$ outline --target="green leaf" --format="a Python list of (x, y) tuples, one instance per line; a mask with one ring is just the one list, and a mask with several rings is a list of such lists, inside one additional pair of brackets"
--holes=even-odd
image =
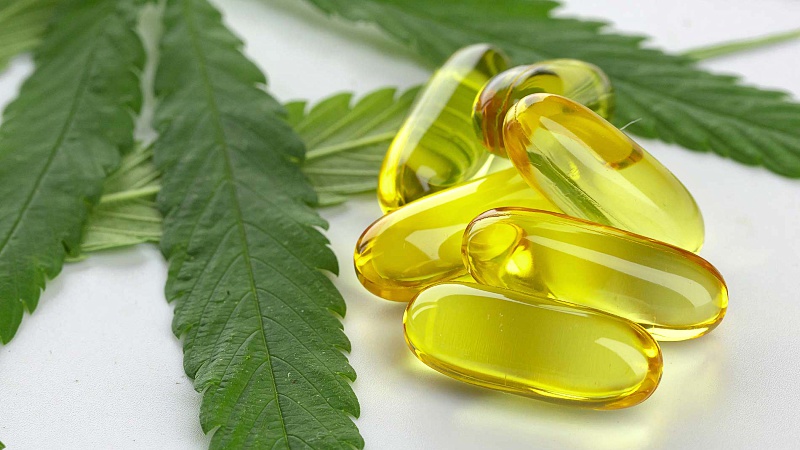
[(124, 156), (118, 170), (108, 177), (105, 182), (101, 199), (90, 215), (87, 228), (80, 246), (80, 254), (72, 260), (85, 258), (87, 253), (124, 247), (150, 242), (155, 243), (160, 242), (162, 218), (155, 204), (155, 197), (160, 188), (160, 175), (152, 161), (152, 149), (141, 145), (132, 152)]
[(419, 89), (414, 87), (396, 98), (396, 88), (385, 88), (371, 92), (351, 106), (353, 94), (349, 93), (338, 94), (321, 101), (305, 114), (306, 102), (294, 102), (287, 105), (290, 123), (308, 147), (303, 171), (309, 178), (319, 196), (319, 205), (331, 205), (345, 201), (348, 195), (373, 191), (377, 188), (377, 175), (388, 147), (402, 123)]
[(0, 450), (2, 450), (6, 448), (4, 444), (1, 441), (0, 443)]
[(609, 75), (618, 95), (616, 124), (620, 126), (636, 121), (627, 129), (638, 135), (676, 143), (691, 149), (703, 151), (710, 150), (748, 165), (762, 165), (779, 174), (792, 177), (800, 177), (800, 104), (791, 102), (785, 93), (742, 86), (736, 77), (714, 75), (697, 68), (693, 59), (669, 54), (642, 46), (644, 38), (606, 32), (607, 23), (553, 17), (551, 13), (558, 3), (546, 0), (501, 0), (490, 2), (479, 0), (443, 0), (435, 2), (424, 0), (307, 0), (324, 11), (354, 21), (370, 22), (384, 29), (388, 34), (405, 43), (415, 52), (434, 65), (438, 65), (457, 49), (471, 43), (490, 42), (504, 49), (518, 65), (552, 58), (577, 58), (597, 64)]
[(59, 0), (0, 0), (0, 72), (6, 67), (10, 59), (17, 55), (31, 50), (39, 44), (55, 7)]
[[(308, 110), (306, 101), (289, 102), (285, 106), (288, 113), (287, 119), (301, 139), (309, 146), (302, 169), (312, 183), (318, 195), (318, 207), (342, 203), (350, 195), (366, 192), (373, 192), (376, 188), (379, 169), (388, 146), (399, 128), (420, 88), (415, 87), (397, 96), (395, 88), (385, 88), (372, 91), (352, 105), (353, 93), (337, 94), (321, 101)], [(152, 149), (139, 146), (136, 151), (125, 156), (118, 171), (110, 176), (105, 185), (103, 197), (90, 216), (88, 229), (81, 246), (81, 254), (76, 259), (84, 259), (88, 253), (159, 241), (161, 234), (161, 216), (153, 200), (160, 189), (160, 175), (150, 159)]]
[(356, 377), (342, 351), (351, 348), (337, 316), (345, 315), (345, 302), (325, 273), (338, 271), (336, 259), (318, 228), (328, 226), (311, 207), (317, 197), (298, 167), (304, 156), (303, 144), (283, 119), (284, 108), (259, 87), (266, 83), (262, 74), (241, 52), (242, 43), (223, 26), (218, 12), (204, 0), (169, 0), (166, 4), (160, 63), (155, 84), (158, 105), (154, 124), (161, 137), (154, 143), (155, 164), (164, 173), (158, 203), (165, 216), (162, 249), (170, 264), (166, 298), (175, 303), (174, 332), (184, 340), (185, 370), (203, 396), (200, 418), (204, 432), (213, 432), (211, 448), (361, 448), (364, 442), (350, 417), (359, 415), (359, 406), (349, 382)]
[(90, 3), (78, 1), (68, 2), (37, 52), (35, 73), (22, 85), (19, 97), (7, 107), (0, 131), (0, 235), (0, 341), (7, 342), (13, 337), (20, 323), (24, 310), (34, 311), (46, 280), (59, 274), (66, 255), (76, 255), (89, 210), (100, 198), (104, 179), (119, 165), (120, 151), (131, 145), (135, 113), (141, 105), (138, 74), (143, 64), (143, 53), (139, 39), (131, 29), (135, 19), (130, 1), (107, 0)]

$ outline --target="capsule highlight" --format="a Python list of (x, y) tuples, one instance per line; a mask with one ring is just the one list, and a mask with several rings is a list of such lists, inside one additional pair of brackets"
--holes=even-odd
[(461, 244), (465, 228), (474, 217), (489, 209), (505, 206), (522, 206), (530, 208), (560, 211), (537, 190), (530, 188), (513, 167), (436, 193), (405, 206), (380, 218), (366, 229), (357, 242), (354, 254), (354, 264), (358, 279), (370, 292), (385, 299), (397, 301), (409, 301), (421, 290), (435, 283), (456, 278), (467, 274), (461, 255)]
[(405, 337), (410, 348), (420, 360), (437, 371), (463, 382), (552, 402), (602, 409), (615, 409), (633, 406), (647, 399), (655, 390), (660, 380), (663, 364), (659, 345), (644, 329), (632, 322), (600, 311), (559, 302), (547, 298), (492, 287), (461, 283), (444, 283), (425, 289), (408, 305), (404, 317)]
[(487, 44), (477, 44), (460, 49), (434, 74), (420, 94), (408, 116), (395, 137), (386, 155), (379, 175), (378, 200), (384, 212), (392, 211), (409, 202), (484, 174), (487, 170), (490, 156), (476, 138), (471, 119), (472, 104), (479, 91), (490, 78), (508, 67), (508, 58), (497, 49)]
[(611, 83), (603, 71), (595, 65), (574, 59), (554, 59), (530, 65), (518, 66), (507, 70), (490, 79), (475, 99), (472, 116), (477, 134), (487, 149), (495, 155), (507, 157), (503, 137), (503, 123), (508, 110), (519, 100), (528, 95), (538, 93), (549, 93), (564, 96), (584, 105), (606, 119), (610, 119), (614, 108), (614, 97)]
[(555, 213), (517, 208), (500, 208), (482, 214), (470, 223), (464, 235), (463, 257), (472, 277), (480, 283), (527, 293), (532, 293), (597, 309), (628, 319), (639, 324), (660, 341), (675, 341), (695, 338), (710, 332), (723, 320), (728, 304), (727, 286), (715, 267), (694, 253), (632, 233)]
[(692, 196), (674, 175), (640, 146), (611, 124), (591, 110), (570, 99), (553, 94), (534, 94), (521, 99), (509, 110), (504, 123), (504, 141), (509, 158), (529, 184), (538, 188), (568, 215), (623, 229), (674, 245), (690, 251), (700, 250), (704, 239), (704, 226), (701, 214)]

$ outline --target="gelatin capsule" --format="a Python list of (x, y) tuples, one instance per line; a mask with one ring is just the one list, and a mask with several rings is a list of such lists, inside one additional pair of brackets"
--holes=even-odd
[(613, 112), (614, 102), (613, 92), (609, 79), (601, 69), (589, 63), (572, 59), (554, 59), (530, 65), (513, 67), (495, 76), (485, 85), (476, 98), (473, 108), (473, 119), (476, 130), (485, 147), (491, 152), (502, 157), (507, 157), (503, 140), (503, 122), (508, 110), (520, 99), (533, 93), (546, 93), (557, 94), (571, 99), (586, 106), (608, 120)]
[(704, 239), (704, 228), (702, 216), (692, 196), (674, 175), (641, 147), (614, 126), (589, 109), (567, 98), (550, 94), (533, 94), (524, 98), (511, 107), (504, 121), (504, 141), (509, 158), (529, 184), (538, 188), (555, 204), (569, 215), (627, 230), (692, 251), (699, 251)]
[(643, 328), (625, 319), (596, 310), (558, 302), (543, 296), (535, 296), (498, 288), (464, 283), (443, 283), (424, 290), (408, 305), (404, 317), (404, 330), (407, 343), (420, 360), (437, 371), (467, 383), (554, 402), (603, 409), (613, 409), (633, 406), (647, 399), (657, 387), (662, 373), (662, 357), (658, 344)]
[(447, 188), (485, 173), (488, 166), (490, 156), (475, 136), (471, 115), (473, 102), (480, 89), (488, 80), (508, 66), (508, 59), (497, 49), (486, 44), (477, 44), (460, 49), (434, 74), (418, 97), (411, 111), (387, 151), (379, 176), (378, 197), (382, 209), (387, 212), (426, 195)]
[(556, 207), (539, 192), (529, 187), (513, 167), (436, 193), (407, 205), (380, 218), (364, 231), (355, 248), (354, 263), (358, 279), (372, 293), (389, 300), (408, 301), (424, 288), (432, 284), (461, 276), (467, 273), (461, 257), (461, 244), (464, 231), (468, 223), (476, 216), (489, 209), (504, 206), (518, 206), (559, 211)]
[(554, 213), (516, 208), (501, 208), (481, 214), (469, 224), (464, 236), (463, 257), (472, 277), (481, 283), (527, 293), (533, 293), (584, 306), (595, 308), (634, 321), (646, 329), (658, 340), (673, 341), (696, 338), (714, 329), (724, 317), (728, 302), (727, 288), (719, 272), (708, 262), (695, 254), (673, 246), (621, 230)]

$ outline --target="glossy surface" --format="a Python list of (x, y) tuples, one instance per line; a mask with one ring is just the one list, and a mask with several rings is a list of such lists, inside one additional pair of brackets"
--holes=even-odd
[(535, 189), (531, 189), (517, 173), (515, 169), (511, 168), (460, 185), (416, 201), (380, 218), (364, 231), (356, 245), (354, 261), (357, 276), (363, 285), (374, 294), (389, 300), (409, 301), (422, 289), (435, 283), (466, 275), (466, 270), (461, 257), (461, 244), (464, 231), (469, 222), (484, 211), (503, 206), (518, 206), (559, 211), (556, 207)]
[(494, 154), (505, 157), (506, 153), (503, 140), (503, 122), (508, 110), (519, 100), (528, 95), (538, 93), (548, 93), (562, 95), (586, 106), (608, 120), (613, 113), (614, 97), (610, 82), (604, 72), (596, 66), (582, 61), (570, 59), (554, 59), (530, 65), (513, 67), (495, 76), (487, 83), (476, 98), (473, 107), (473, 119), (476, 131), (487, 149)]
[(727, 288), (719, 272), (709, 263), (693, 253), (627, 232), (559, 214), (515, 208), (503, 208), (483, 214), (470, 223), (464, 236), (463, 256), (473, 278), (482, 283), (528, 293), (536, 293), (560, 300), (598, 309), (632, 320), (647, 329), (656, 339), (669, 341), (690, 339), (701, 336), (716, 327), (724, 317), (728, 302)]
[(472, 123), (471, 113), (474, 100), (479, 91), (488, 80), (508, 66), (508, 59), (495, 48), (485, 44), (477, 44), (460, 49), (434, 74), (420, 94), (386, 154), (379, 176), (378, 199), (384, 212), (394, 210), (405, 204), (429, 194), (447, 188), (485, 173), (490, 157), (476, 137)]
[(504, 138), (509, 157), (520, 173), (532, 186), (536, 186), (567, 214), (629, 231), (672, 244), (690, 251), (699, 251), (704, 239), (704, 226), (701, 214), (692, 196), (675, 176), (651, 155), (614, 126), (587, 108), (567, 98), (548, 94), (533, 94), (517, 102), (509, 111), (505, 119)]
[(612, 409), (633, 406), (647, 399), (658, 385), (662, 370), (662, 358), (658, 345), (646, 331), (630, 321), (598, 311), (557, 302), (545, 297), (527, 295), (512, 291), (471, 284), (449, 283), (434, 286), (424, 291), (408, 305), (404, 318), (406, 341), (419, 359), (436, 370), (464, 382), (549, 401), (602, 409)]

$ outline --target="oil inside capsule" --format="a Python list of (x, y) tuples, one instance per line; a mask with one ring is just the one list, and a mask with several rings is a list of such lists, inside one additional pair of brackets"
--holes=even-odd
[(503, 138), (503, 122), (509, 108), (522, 98), (528, 95), (538, 93), (548, 93), (561, 95), (584, 105), (606, 119), (610, 119), (614, 106), (613, 92), (609, 79), (601, 69), (594, 65), (574, 59), (554, 59), (530, 65), (513, 67), (495, 76), (485, 85), (476, 98), (473, 107), (473, 120), (477, 134), (489, 151), (504, 158), (506, 154)]
[(550, 94), (533, 94), (522, 99), (510, 109), (505, 119), (504, 138), (507, 153), (511, 161), (530, 184), (537, 187), (567, 214), (630, 231), (692, 251), (699, 251), (704, 239), (704, 227), (701, 214), (692, 196), (676, 177), (658, 161), (622, 132), (591, 110), (567, 98)]
[(476, 138), (471, 118), (472, 104), (481, 87), (492, 77), (508, 66), (508, 59), (498, 50), (486, 44), (476, 44), (457, 51), (432, 77), (419, 95), (411, 111), (395, 137), (386, 155), (379, 175), (378, 198), (385, 213), (426, 195), (452, 186), (484, 174), (488, 166), (490, 156)]
[(503, 206), (522, 206), (530, 208), (560, 211), (538, 191), (529, 187), (513, 167), (462, 184), (418, 200), (380, 218), (364, 231), (356, 244), (354, 263), (358, 279), (372, 293), (388, 300), (409, 301), (422, 289), (435, 283), (459, 277), (467, 274), (461, 255), (461, 244), (464, 230), (471, 220), (484, 211)]
[(633, 321), (645, 328), (658, 340), (672, 341), (696, 338), (714, 329), (724, 317), (728, 302), (727, 288), (719, 272), (703, 258), (679, 248), (621, 230), (554, 213), (516, 208), (502, 208), (482, 214), (469, 224), (464, 236), (463, 257), (473, 278), (481, 283), (527, 293), (534, 293), (605, 311)]
[(656, 342), (643, 328), (625, 319), (596, 310), (558, 302), (543, 296), (528, 295), (504, 289), (463, 283), (443, 283), (424, 290), (408, 305), (404, 318), (404, 327), (407, 343), (418, 358), (432, 368), (458, 380), (477, 385), (554, 402), (590, 407), (596, 409), (613, 409), (633, 406), (647, 399), (657, 387), (662, 373), (662, 359), (660, 349)]

